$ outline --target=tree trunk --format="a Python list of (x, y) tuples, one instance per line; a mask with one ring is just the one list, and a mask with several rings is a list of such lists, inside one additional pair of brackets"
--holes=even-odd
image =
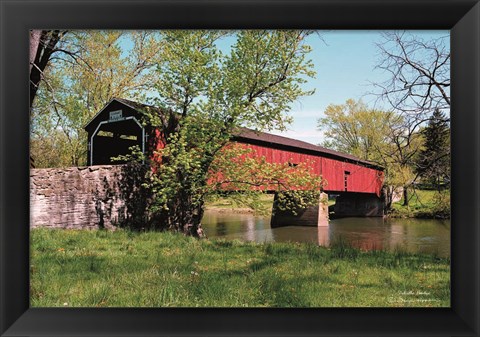
[(159, 229), (167, 229), (182, 233), (189, 236), (200, 237), (204, 237), (205, 235), (201, 226), (201, 222), (204, 211), (204, 204), (203, 200), (199, 203), (196, 204), (192, 202), (192, 197), (184, 194), (186, 193), (178, 193), (175, 197), (169, 204), (168, 210), (162, 210), (156, 220), (156, 227)]
[(36, 56), (40, 41), (41, 31), (42, 30), (31, 30), (30, 33), (29, 55), (30, 65), (30, 74), (32, 70), (32, 69)]
[(409, 187), (405, 186), (403, 188), (403, 206), (408, 206), (409, 204), (408, 192), (408, 188)]
[[(65, 32), (57, 30), (52, 31), (44, 30), (39, 33), (38, 31), (31, 31), (30, 48), (30, 108), (31, 110), (40, 83), (43, 78), (43, 73), (46, 68), (51, 56), (54, 52), (57, 44), (61, 39)], [(33, 50), (35, 50), (35, 54), (33, 54)]]
[(385, 213), (388, 213), (391, 209), (393, 197), (393, 191), (394, 189), (387, 186), (384, 186), (382, 189), (382, 193), (381, 198), (383, 199), (384, 203), (384, 209)]

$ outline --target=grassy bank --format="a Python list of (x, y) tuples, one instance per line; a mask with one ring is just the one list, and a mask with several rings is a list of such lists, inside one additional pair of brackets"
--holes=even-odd
[(36, 229), (31, 231), (31, 305), (35, 307), (169, 307), (337, 307), (370, 306), (381, 307), (425, 306), (444, 307), (450, 305), (450, 293), (449, 260), (427, 256), (380, 252), (361, 252), (342, 245), (329, 249), (313, 245), (276, 243), (272, 244), (259, 244), (212, 240), (198, 240), (169, 233), (135, 233), (123, 231), (85, 231)]
[(450, 190), (439, 192), (432, 190), (417, 190), (419, 189), (410, 192), (409, 201), (408, 206), (403, 206), (404, 201), (403, 198), (397, 202), (393, 203), (392, 208), (392, 212), (389, 216), (403, 218), (437, 218), (444, 219), (450, 217)]
[[(432, 190), (418, 190), (413, 191), (409, 191), (409, 202), (408, 206), (403, 206), (403, 198), (398, 201), (393, 203), (389, 216), (395, 218), (415, 218), (438, 219), (445, 219), (450, 217), (450, 190), (439, 192)], [(244, 205), (240, 205), (232, 198), (225, 197), (207, 201), (206, 205), (206, 209), (220, 212), (225, 211), (236, 213), (255, 213), (253, 209)], [(273, 194), (265, 194), (260, 197), (256, 204), (256, 213), (261, 215), (271, 215), (273, 199)], [(335, 204), (335, 199), (328, 199), (328, 205), (331, 206)]]
[(246, 198), (241, 200), (241, 203), (234, 198), (228, 197), (219, 197), (212, 199), (208, 199), (206, 203), (206, 209), (216, 211), (226, 211), (236, 213), (255, 213), (261, 215), (270, 215), (272, 211), (273, 200), (274, 196), (273, 194), (263, 194), (256, 200)]
[[(211, 200), (207, 200), (206, 205), (205, 204), (207, 210), (231, 212), (234, 213), (248, 213), (262, 215), (270, 215), (272, 211), (274, 196), (273, 194), (265, 194), (260, 196), (259, 200), (257, 200), (255, 206), (248, 207), (248, 202), (244, 204), (240, 205), (232, 198), (226, 197), (220, 198), (216, 198)], [(335, 204), (335, 199), (328, 199), (328, 206), (331, 206)]]

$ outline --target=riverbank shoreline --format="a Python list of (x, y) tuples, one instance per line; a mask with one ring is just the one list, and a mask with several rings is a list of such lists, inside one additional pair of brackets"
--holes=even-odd
[(447, 190), (440, 192), (432, 190), (415, 190), (408, 200), (408, 205), (404, 205), (404, 200), (403, 198), (393, 204), (391, 209), (388, 215), (393, 218), (410, 218), (425, 219), (450, 220), (450, 192)]
[(386, 218), (397, 219), (418, 219), (445, 220), (450, 220), (451, 218), (450, 216), (446, 216), (441, 214), (421, 213), (418, 213), (409, 215), (401, 214), (391, 213), (386, 216)]
[[(393, 203), (392, 209), (388, 211), (386, 218), (405, 219), (425, 219), (446, 220), (450, 220), (450, 197), (449, 193), (445, 193), (442, 200), (438, 200), (439, 192), (428, 190), (418, 190), (410, 197), (408, 206), (403, 206), (403, 198)], [(273, 203), (273, 195), (267, 194), (261, 197), (261, 210), (255, 210), (251, 208), (234, 205), (236, 204), (228, 198), (221, 198), (213, 202), (207, 203), (205, 210), (218, 213), (247, 214), (266, 216), (271, 215)], [(333, 199), (329, 201), (329, 206), (333, 206), (336, 202)]]
[[(442, 214), (428, 213), (429, 212), (403, 213), (393, 212), (386, 215), (385, 216), (386, 219), (423, 219), (446, 220), (450, 220), (450, 216), (446, 216)], [(258, 215), (256, 211), (250, 208), (240, 207), (238, 208), (234, 207), (230, 207), (206, 206), (205, 211), (218, 213), (221, 214), (248, 214), (256, 216)], [(270, 216), (272, 212), (264, 211), (260, 216)], [(342, 217), (336, 217), (332, 213), (330, 220), (338, 219)]]
[(214, 212), (224, 214), (224, 213), (243, 214), (248, 214), (255, 215), (256, 211), (250, 208), (245, 208), (223, 207), (211, 206), (207, 206), (204, 211)]

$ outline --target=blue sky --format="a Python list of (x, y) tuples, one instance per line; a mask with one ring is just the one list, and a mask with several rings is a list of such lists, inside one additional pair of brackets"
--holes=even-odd
[[(315, 89), (315, 95), (302, 98), (292, 106), (292, 111), (288, 114), (293, 117), (293, 123), (288, 126), (288, 130), (283, 132), (275, 131), (269, 132), (315, 144), (323, 142), (322, 132), (317, 130), (317, 120), (323, 116), (323, 112), (329, 104), (343, 104), (348, 99), (361, 99), (373, 108), (376, 102), (376, 96), (367, 93), (374, 91), (372, 82), (380, 83), (388, 80), (389, 74), (375, 68), (380, 58), (379, 51), (376, 44), (382, 41), (381, 35), (382, 31), (340, 30), (334, 31), (321, 31), (308, 37), (308, 43), (313, 49), (310, 55), (315, 67), (316, 77), (311, 79), (304, 85), (305, 89)], [(409, 31), (426, 40), (447, 36), (450, 32), (445, 30), (428, 31)], [(230, 37), (219, 42), (219, 46), (224, 53), (228, 53), (234, 39)], [(126, 41), (123, 41), (123, 49), (131, 48)]]
[[(343, 104), (348, 98), (361, 99), (373, 107), (375, 103), (375, 96), (367, 94), (374, 90), (371, 82), (382, 82), (388, 79), (388, 74), (374, 68), (380, 58), (376, 44), (381, 41), (381, 31), (326, 31), (320, 32), (321, 38), (315, 34), (309, 37), (309, 43), (313, 48), (311, 55), (317, 73), (316, 78), (312, 79), (306, 84), (306, 88), (315, 88), (315, 94), (301, 99), (294, 104), (290, 114), (294, 120), (286, 132), (271, 132), (273, 133), (319, 145), (323, 140), (322, 133), (317, 130), (317, 119), (323, 116), (323, 112), (329, 104)], [(435, 38), (447, 35), (449, 31), (414, 31), (415, 35), (421, 35), (424, 39)]]

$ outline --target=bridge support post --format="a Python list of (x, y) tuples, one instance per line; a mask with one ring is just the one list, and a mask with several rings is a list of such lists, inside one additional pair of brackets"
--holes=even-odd
[(271, 223), (271, 227), (292, 226), (313, 226), (324, 227), (329, 225), (328, 210), (328, 198), (327, 194), (322, 192), (317, 205), (313, 205), (306, 208), (301, 208), (299, 207), (293, 210), (281, 210), (278, 206), (278, 194), (275, 193), (272, 212)]
[(366, 193), (345, 193), (337, 197), (334, 209), (335, 217), (382, 217), (384, 214), (384, 204), (383, 200), (374, 194)]

